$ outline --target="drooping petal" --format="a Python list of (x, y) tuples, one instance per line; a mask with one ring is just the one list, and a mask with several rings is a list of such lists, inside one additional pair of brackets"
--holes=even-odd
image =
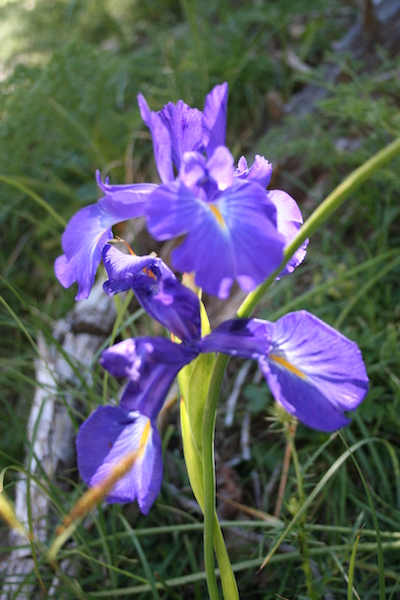
[(78, 286), (78, 293), (75, 300), (87, 298), (94, 281), (97, 268), (100, 263), (102, 250), (107, 241), (111, 236), (111, 226), (126, 219), (139, 217), (144, 214), (146, 200), (157, 186), (152, 184), (133, 184), (105, 196), (95, 204), (85, 207), (76, 213), (69, 222), (62, 237), (62, 245), (65, 254), (59, 257), (55, 263), (55, 273), (63, 287), (68, 287), (77, 280)]
[(195, 293), (180, 283), (170, 269), (158, 257), (140, 257), (123, 254), (108, 244), (103, 251), (103, 259), (109, 278), (104, 285), (105, 291), (110, 295), (130, 288), (134, 291), (140, 303), (149, 315), (158, 321), (180, 339), (186, 342), (196, 342), (200, 337), (200, 307), (198, 298)]
[(142, 119), (151, 132), (153, 143), (153, 150), (157, 168), (162, 182), (165, 183), (173, 181), (174, 177), (171, 152), (172, 152), (171, 141), (169, 133), (158, 114), (150, 110), (146, 101), (142, 94), (138, 94), (138, 103)]
[(150, 255), (142, 256), (132, 255), (123, 253), (110, 244), (106, 244), (103, 249), (102, 256), (104, 265), (106, 269), (109, 278), (105, 283), (103, 287), (108, 295), (112, 295), (118, 292), (124, 291), (132, 287), (131, 283), (138, 274), (148, 269), (154, 268), (157, 263), (162, 260)]
[(142, 513), (147, 514), (160, 491), (163, 471), (162, 462), (161, 441), (160, 436), (154, 424), (149, 418), (137, 411), (129, 412), (122, 407), (102, 406), (95, 411), (81, 427), (77, 437), (77, 444), (78, 466), (82, 479), (90, 486), (101, 484), (129, 453), (137, 453), (133, 466), (114, 486), (106, 499), (111, 503), (131, 502), (137, 499)]
[[(267, 192), (268, 198), (274, 205), (277, 211), (277, 226), (278, 230), (283, 236), (285, 240), (285, 245), (288, 245), (296, 236), (303, 222), (302, 214), (296, 202), (290, 195), (283, 191), (279, 190), (272, 190)], [(292, 272), (298, 265), (302, 263), (305, 257), (308, 243), (308, 238), (291, 258), (279, 276), (283, 276)]]
[(100, 359), (101, 365), (116, 377), (128, 377), (129, 381), (121, 401), (121, 406), (130, 411), (138, 410), (152, 420), (156, 417), (161, 408), (169, 388), (180, 369), (198, 356), (199, 350), (194, 346), (187, 346), (183, 344), (177, 344), (165, 338), (145, 337), (125, 340), (104, 351)]
[(347, 425), (350, 421), (344, 412), (354, 410), (364, 398), (368, 390), (368, 379), (361, 353), (356, 344), (316, 317), (305, 311), (286, 314), (275, 323), (268, 323), (269, 334), (273, 345), (268, 354), (259, 360), (260, 367), (266, 377), (275, 399), (283, 405), (285, 409), (309, 427), (328, 432)]
[(196, 271), (196, 284), (209, 293), (226, 299), (231, 286), (235, 278), (244, 291), (252, 290), (277, 268), (282, 260), (284, 243), (283, 238), (276, 229), (276, 210), (259, 184), (237, 180), (232, 185), (218, 195), (214, 202), (204, 202), (191, 193), (185, 186), (177, 181), (167, 186), (161, 186), (153, 193), (146, 206), (146, 214), (149, 232), (157, 239), (165, 239), (186, 233), (185, 241), (172, 254), (173, 265), (178, 270), (184, 272)]
[(228, 88), (228, 84), (224, 83), (214, 87), (206, 98), (203, 114), (203, 140), (206, 153), (208, 157), (211, 157), (217, 147), (225, 145), (226, 126), (227, 116)]
[(158, 240), (166, 240), (180, 235), (187, 232), (191, 228), (192, 224), (200, 218), (203, 211), (203, 202), (196, 197), (184, 184), (178, 180), (166, 185), (161, 185), (152, 195), (150, 201), (146, 205), (146, 217), (147, 227), (151, 235)]
[(235, 171), (235, 176), (242, 179), (255, 181), (265, 188), (269, 185), (272, 173), (272, 164), (261, 155), (256, 155), (252, 166), (248, 167), (247, 161), (243, 155), (239, 160), (237, 169)]
[(141, 276), (135, 283), (133, 288), (139, 301), (148, 314), (158, 321), (182, 341), (187, 342), (196, 342), (200, 337), (201, 322), (200, 319), (200, 309), (199, 300), (195, 293), (183, 285), (174, 277), (161, 280), (155, 285), (151, 277)]
[(244, 358), (257, 359), (268, 354), (271, 347), (271, 341), (267, 322), (259, 319), (233, 319), (222, 323), (200, 341), (199, 346), (201, 352), (219, 352), (234, 356), (239, 356)]

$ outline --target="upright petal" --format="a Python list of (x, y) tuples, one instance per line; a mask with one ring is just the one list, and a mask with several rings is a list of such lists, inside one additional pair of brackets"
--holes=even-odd
[(224, 83), (214, 87), (206, 98), (202, 121), (203, 127), (203, 140), (206, 153), (209, 158), (218, 146), (224, 146), (225, 144), (227, 113), (228, 91), (228, 84)]
[(100, 360), (103, 367), (116, 377), (128, 377), (129, 381), (121, 400), (121, 406), (130, 411), (138, 410), (152, 420), (156, 417), (161, 408), (169, 388), (180, 369), (198, 356), (199, 351), (196, 347), (183, 344), (177, 344), (165, 338), (145, 337), (125, 340), (104, 351)]
[(186, 152), (196, 151), (203, 152), (204, 148), (203, 144), (202, 115), (201, 111), (190, 107), (180, 99), (176, 105), (171, 102), (166, 105), (158, 114), (161, 120), (168, 131), (170, 136), (172, 161), (179, 172), (183, 154)]
[(136, 498), (143, 514), (147, 514), (160, 491), (163, 472), (162, 462), (161, 441), (160, 436), (153, 422), (147, 417), (137, 411), (129, 412), (123, 408), (110, 406), (101, 406), (94, 412), (80, 428), (77, 438), (78, 467), (82, 478), (89, 486), (94, 486), (102, 483), (129, 453), (137, 453), (133, 466), (114, 486), (106, 499), (111, 503), (133, 502)]
[(60, 282), (65, 287), (69, 287), (77, 280), (78, 288), (77, 300), (87, 298), (94, 281), (97, 268), (100, 263), (102, 250), (107, 241), (111, 236), (111, 226), (126, 219), (139, 217), (144, 214), (146, 200), (157, 186), (152, 184), (133, 184), (129, 186), (122, 186), (121, 190), (115, 191), (107, 195), (94, 204), (83, 208), (74, 215), (68, 224), (62, 238), (62, 245), (65, 254), (59, 257), (55, 263), (55, 273)]
[(286, 410), (310, 427), (324, 431), (331, 431), (347, 425), (350, 421), (344, 412), (354, 410), (364, 398), (368, 390), (368, 379), (360, 351), (357, 345), (316, 317), (305, 311), (301, 311), (287, 314), (275, 323), (267, 323), (272, 346), (268, 354), (259, 360), (260, 367), (266, 377), (275, 399), (283, 405)]
[(237, 169), (235, 171), (235, 176), (247, 180), (255, 181), (265, 188), (269, 185), (272, 173), (272, 164), (261, 155), (256, 155), (252, 166), (248, 168), (247, 161), (243, 155), (239, 160)]
[[(289, 245), (296, 236), (303, 222), (302, 214), (295, 200), (288, 194), (280, 190), (272, 190), (267, 192), (269, 200), (273, 203), (276, 208), (277, 214), (277, 226), (278, 230), (283, 236), (285, 240), (285, 245)], [(302, 263), (305, 257), (308, 243), (308, 238), (291, 258), (279, 276), (283, 276), (292, 272), (298, 265)]]
[(174, 177), (171, 151), (172, 153), (171, 139), (168, 131), (158, 114), (150, 110), (146, 101), (142, 94), (138, 94), (138, 102), (141, 115), (144, 122), (150, 130), (152, 137), (154, 155), (159, 175), (163, 183), (173, 181)]
[(110, 295), (131, 288), (135, 293), (137, 298), (147, 313), (162, 324), (170, 331), (180, 339), (186, 342), (196, 342), (200, 337), (200, 306), (198, 298), (195, 293), (180, 283), (172, 272), (163, 262), (160, 258), (147, 256), (143, 257), (131, 256), (122, 253), (108, 244), (103, 251), (103, 259), (109, 278), (104, 285), (105, 291)]
[(210, 157), (207, 163), (207, 168), (209, 177), (216, 182), (219, 190), (223, 191), (232, 185), (234, 174), (234, 160), (232, 155), (226, 146), (218, 146)]

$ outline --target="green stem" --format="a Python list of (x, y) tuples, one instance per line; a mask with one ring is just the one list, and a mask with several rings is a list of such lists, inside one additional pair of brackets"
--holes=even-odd
[[(215, 600), (219, 599), (219, 595), (215, 572), (214, 547), (214, 534), (218, 531), (219, 527), (214, 530), (214, 526), (216, 518), (215, 511), (215, 483), (214, 460), (214, 437), (216, 412), (218, 399), (225, 367), (228, 361), (228, 357), (221, 355), (218, 357), (220, 364), (220, 369), (214, 369), (209, 388), (205, 405), (203, 423), (203, 466), (204, 488), (204, 557), (208, 588), (211, 600)], [(218, 539), (218, 543), (219, 553), (221, 550), (221, 539), (224, 547), (222, 535)], [(239, 597), (236, 589), (236, 596), (229, 596), (232, 598)], [(226, 562), (224, 562), (224, 568), (226, 568)], [(228, 561), (230, 569), (231, 569), (230, 562)], [(221, 579), (223, 574), (221, 569)]]

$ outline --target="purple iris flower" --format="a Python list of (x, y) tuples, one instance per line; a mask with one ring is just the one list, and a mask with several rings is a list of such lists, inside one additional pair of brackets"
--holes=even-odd
[(368, 391), (368, 379), (362, 357), (357, 345), (308, 312), (302, 311), (286, 315), (274, 323), (256, 319), (237, 319), (225, 322), (203, 339), (177, 344), (163, 338), (141, 338), (123, 341), (102, 353), (101, 364), (115, 377), (129, 377), (119, 407), (101, 407), (82, 425), (77, 441), (79, 469), (84, 480), (90, 485), (98, 484), (128, 452), (140, 449), (140, 455), (131, 471), (120, 480), (107, 498), (108, 502), (127, 502), (137, 498), (142, 512), (148, 512), (160, 489), (162, 474), (161, 444), (155, 422), (171, 383), (181, 368), (197, 357), (200, 352), (219, 352), (257, 360), (275, 398), (287, 411), (309, 427), (327, 432), (333, 431), (348, 424), (350, 420), (345, 413), (356, 409)]
[(137, 458), (132, 468), (117, 483), (106, 499), (111, 503), (133, 502), (136, 498), (142, 512), (146, 515), (160, 491), (163, 476), (161, 439), (155, 423), (170, 385), (181, 368), (192, 361), (200, 353), (196, 348), (174, 343), (164, 338), (139, 338), (124, 341), (103, 352), (100, 362), (111, 374), (117, 377), (127, 376), (129, 380), (119, 406), (100, 406), (80, 428), (77, 439), (78, 468), (83, 479), (90, 487), (99, 484), (111, 473), (113, 468), (130, 452), (137, 452)]
[(179, 179), (169, 184), (160, 186), (151, 196), (146, 205), (146, 214), (149, 231), (157, 239), (167, 239), (183, 234), (187, 234), (181, 245), (172, 252), (172, 263), (177, 270), (184, 272), (194, 271), (196, 283), (210, 294), (226, 298), (235, 279), (245, 291), (250, 291), (264, 280), (282, 262), (285, 240), (276, 227), (276, 209), (272, 202), (267, 201), (266, 193), (260, 185), (234, 178), (233, 160), (228, 150), (220, 145), (208, 161), (199, 153), (185, 153)]
[[(271, 176), (272, 168), (266, 159), (258, 155), (252, 167), (248, 168), (245, 158), (241, 158), (235, 171), (232, 155), (225, 146), (225, 139), (228, 85), (223, 84), (214, 88), (207, 97), (201, 121), (202, 137), (199, 130), (199, 114), (191, 116), (190, 109), (184, 105), (168, 105), (170, 113), (176, 117), (167, 122), (165, 118), (166, 107), (158, 113), (153, 113), (143, 103), (142, 115), (152, 134), (155, 156), (163, 184), (151, 194), (146, 205), (146, 218), (149, 231), (156, 239), (163, 240), (182, 235), (186, 236), (184, 241), (172, 254), (172, 263), (178, 271), (195, 272), (196, 283), (208, 293), (224, 298), (228, 296), (232, 284), (236, 279), (244, 291), (251, 291), (276, 269), (282, 261), (284, 245), (293, 238), (302, 221), (300, 212), (294, 200), (281, 192), (281, 196), (265, 191)], [(305, 246), (292, 260), (291, 264), (282, 274), (289, 272), (305, 257)], [(174, 147), (172, 140), (190, 140), (191, 144), (174, 143), (178, 151), (174, 157), (168, 149)], [(171, 175), (173, 163), (178, 171), (178, 176), (174, 181)], [(168, 159), (168, 176), (162, 176)], [(179, 118), (184, 107), (187, 119)], [(278, 209), (276, 203), (282, 198), (283, 206)], [(170, 146), (166, 145), (165, 139), (170, 139)]]
[(199, 343), (202, 352), (216, 351), (248, 358), (256, 358), (275, 398), (285, 409), (309, 427), (327, 432), (336, 430), (346, 425), (351, 421), (344, 413), (354, 410), (364, 398), (368, 390), (368, 379), (362, 357), (357, 345), (316, 317), (304, 310), (286, 315), (274, 323), (256, 319), (227, 321), (218, 327)]
[(129, 289), (133, 290), (138, 300), (147, 313), (159, 322), (180, 339), (186, 342), (196, 342), (200, 337), (200, 308), (198, 298), (194, 292), (182, 285), (165, 263), (159, 257), (146, 256), (142, 257), (123, 254), (114, 247), (108, 244), (103, 251), (103, 260), (109, 278), (104, 285), (105, 291), (110, 295)]
[(76, 213), (69, 222), (62, 237), (62, 245), (65, 254), (57, 258), (55, 264), (55, 273), (60, 282), (64, 287), (68, 288), (76, 281), (78, 285), (77, 301), (88, 297), (94, 282), (96, 272), (101, 260), (103, 247), (112, 236), (111, 226), (127, 219), (139, 217), (144, 214), (145, 201), (157, 186), (153, 184), (139, 184), (119, 186), (110, 186), (107, 180), (104, 185), (101, 181), (99, 173), (97, 173), (97, 181), (105, 196), (95, 204), (85, 207)]
[[(64, 254), (57, 259), (55, 265), (56, 276), (65, 288), (78, 282), (77, 300), (88, 298), (104, 245), (111, 236), (111, 227), (119, 222), (145, 214), (150, 232), (158, 239), (163, 240), (179, 235), (187, 235), (183, 244), (173, 252), (173, 264), (180, 271), (196, 271), (196, 282), (209, 293), (226, 298), (235, 279), (246, 292), (252, 290), (277, 268), (281, 261), (283, 247), (293, 239), (302, 222), (301, 214), (295, 201), (282, 191), (265, 191), (270, 179), (272, 167), (264, 157), (257, 155), (251, 168), (242, 156), (235, 170), (233, 159), (225, 144), (228, 87), (225, 83), (215, 87), (207, 96), (203, 112), (190, 107), (181, 100), (176, 105), (169, 103), (159, 112), (151, 111), (142, 95), (137, 97), (142, 117), (152, 134), (154, 154), (162, 185), (149, 184), (109, 185), (108, 181), (102, 183), (98, 174), (98, 183), (105, 196), (96, 203), (82, 209), (71, 219), (63, 235), (62, 242)], [(296, 253), (281, 274), (290, 273), (305, 257), (306, 242)]]

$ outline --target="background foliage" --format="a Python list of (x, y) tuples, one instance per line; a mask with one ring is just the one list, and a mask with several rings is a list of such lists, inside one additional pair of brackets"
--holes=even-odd
[[(208, 89), (222, 81), (229, 81), (228, 145), (235, 155), (262, 153), (274, 163), (274, 186), (293, 193), (306, 217), (345, 176), (400, 133), (399, 56), (390, 57), (377, 47), (374, 68), (361, 58), (331, 52), (332, 46), (357, 19), (357, 5), (338, 1), (309, 0), (301, 2), (158, 0), (17, 0), (0, 3), (0, 208), (1, 338), (0, 396), (3, 416), (0, 422), (0, 466), (22, 464), (26, 447), (25, 426), (34, 387), (34, 351), (26, 335), (36, 338), (40, 330), (51, 341), (51, 324), (73, 307), (75, 290), (64, 291), (55, 279), (52, 262), (59, 254), (63, 220), (67, 221), (80, 207), (97, 199), (94, 170), (110, 173), (113, 182), (156, 180), (150, 137), (139, 116), (135, 97), (140, 90), (154, 109), (180, 98), (201, 108)], [(349, 444), (365, 440), (356, 457), (371, 490), (383, 538), (388, 598), (400, 597), (397, 534), (400, 522), (399, 437), (400, 367), (399, 213), (400, 180), (398, 160), (364, 185), (311, 241), (305, 265), (272, 288), (259, 315), (272, 320), (290, 309), (309, 309), (359, 343), (368, 368), (372, 389), (344, 436)], [(132, 586), (158, 577), (158, 582), (181, 577), (181, 584), (164, 588), (162, 598), (204, 598), (205, 582), (191, 582), (190, 573), (202, 571), (201, 517), (182, 500), (190, 500), (176, 419), (171, 419), (164, 436), (167, 484), (148, 518), (140, 516), (135, 507), (100, 506), (88, 527), (81, 527), (64, 555), (74, 559), (86, 597), (132, 597)], [(254, 571), (282, 530), (259, 521), (261, 512), (273, 513), (285, 446), (280, 421), (265, 385), (251, 370), (243, 382), (232, 427), (224, 427), (225, 400), (233, 390), (241, 364), (231, 361), (221, 403), (216, 444), (220, 490), (248, 507), (245, 511), (221, 505), (221, 517), (240, 520), (225, 531), (233, 563), (256, 559), (254, 565), (238, 572), (242, 598), (306, 597), (300, 558), (299, 529), (295, 528), (271, 566), (257, 575)], [(357, 554), (354, 585), (362, 600), (379, 597), (377, 555), (371, 509), (354, 465), (348, 460), (327, 483), (310, 507), (306, 528), (318, 597), (346, 597), (349, 563), (359, 527), (365, 524)], [(307, 495), (346, 448), (342, 441), (299, 426), (296, 439)], [(326, 92), (312, 112), (283, 109), (309, 82)], [(67, 512), (84, 488), (71, 472), (72, 495), (50, 486), (59, 515)], [(281, 519), (288, 524), (298, 509), (295, 475), (290, 470)], [(95, 369), (93, 388), (78, 390), (85, 402), (85, 416), (98, 402), (102, 374)], [(250, 414), (250, 456), (242, 452), (241, 423)], [(341, 74), (334, 85), (326, 82), (326, 63), (335, 64)], [(75, 598), (69, 578), (59, 584), (58, 598)], [(16, 477), (6, 475), (7, 493), (12, 496)], [(43, 566), (44, 582), (52, 580), (52, 573)], [(3, 529), (4, 559), (9, 550)], [(49, 518), (50, 531), (54, 530), (54, 517)], [(158, 534), (147, 529), (162, 526)]]

